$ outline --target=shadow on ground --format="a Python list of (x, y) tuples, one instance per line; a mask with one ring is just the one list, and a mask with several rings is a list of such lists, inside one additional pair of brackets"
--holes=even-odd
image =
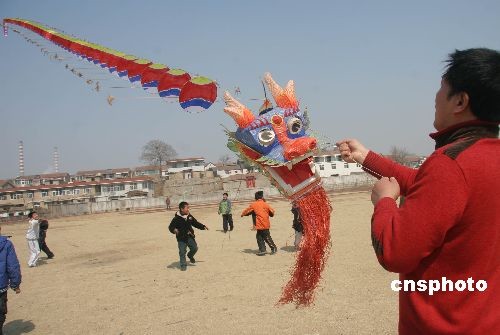
[(180, 269), (180, 262), (178, 261), (176, 262), (172, 262), (171, 264), (167, 265), (167, 268), (172, 269)]
[(252, 254), (257, 254), (258, 252), (258, 250), (250, 249), (243, 249), (242, 251), (243, 253)]
[(36, 266), (37, 267), (41, 266), (46, 265), (48, 264), (46, 260), (44, 259), (39, 258), (37, 261)]
[[(222, 229), (216, 229), (215, 231), (224, 233), (224, 230)], [(226, 233), (228, 233), (233, 232), (231, 230), (227, 230)]]
[(8, 335), (18, 335), (28, 333), (34, 330), (35, 329), (35, 325), (30, 321), (32, 320), (27, 320), (17, 319), (19, 320), (14, 320), (9, 322), (5, 324), (3, 330), (3, 334)]
[[(180, 270), (180, 262), (178, 261), (174, 262), (170, 263), (172, 264), (167, 265), (167, 268), (170, 269), (175, 269)], [(190, 266), (196, 266), (196, 264), (193, 264), (188, 261), (187, 264), (188, 268)], [(202, 263), (205, 261), (202, 261), (196, 260), (196, 263)]]
[(296, 250), (294, 246), (283, 246), (285, 247), (281, 247), (280, 250), (288, 252), (295, 252)]

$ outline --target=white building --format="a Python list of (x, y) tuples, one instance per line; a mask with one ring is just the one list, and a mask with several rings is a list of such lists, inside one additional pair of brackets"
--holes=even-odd
[(50, 173), (48, 174), (43, 174), (27, 176), (19, 176), (13, 180), (14, 184), (18, 187), (29, 186), (60, 184), (66, 183), (70, 181), (70, 175), (67, 173)]
[(42, 204), (57, 203), (67, 203), (97, 201), (105, 201), (111, 198), (116, 198), (128, 196), (130, 191), (138, 191), (145, 196), (153, 196), (154, 190), (154, 186), (152, 178), (145, 176), (143, 177), (122, 178), (116, 179), (90, 182), (80, 181), (71, 182), (64, 184), (41, 185), (33, 186), (9, 187), (4, 189), (0, 189), (0, 207), (23, 206), (31, 205), (38, 206)]
[[(315, 167), (321, 177), (341, 176), (353, 174), (365, 173), (362, 169), (361, 165), (356, 163), (347, 163), (342, 160), (340, 154), (337, 152), (333, 151), (331, 152), (322, 152), (313, 156)], [(252, 172), (258, 172), (258, 169), (249, 170), (241, 165), (232, 163), (228, 164), (216, 164), (217, 175), (222, 178), (226, 178), (237, 175), (245, 175)]]
[(126, 197), (129, 192), (134, 191), (141, 191), (149, 196), (153, 196), (154, 186), (153, 181), (146, 177), (140, 178), (139, 176), (134, 178), (130, 178), (118, 180), (101, 181), (96, 189), (96, 193), (99, 194), (99, 200), (107, 200), (111, 198), (121, 198)]
[[(134, 176), (151, 176), (158, 175), (160, 174), (160, 170), (159, 166), (155, 165), (151, 165), (147, 166), (143, 166), (134, 168), (134, 173), (133, 171)], [(162, 164), (161, 169), (161, 175), (166, 177), (167, 173), (167, 166)]]
[(317, 155), (313, 156), (314, 162), (315, 167), (321, 177), (341, 176), (353, 174), (365, 173), (362, 169), (361, 165), (357, 163), (348, 163), (343, 161), (339, 153), (331, 152), (322, 152)]
[(233, 163), (225, 164), (219, 163), (221, 164), (215, 164), (215, 168), (217, 172), (217, 175), (222, 178), (226, 178), (231, 176), (245, 174), (250, 173), (247, 169), (243, 167)]
[(95, 170), (87, 171), (78, 171), (74, 176), (70, 176), (72, 181), (83, 181), (92, 182), (96, 181), (105, 180), (125, 178), (130, 178), (132, 175), (130, 168), (116, 168), (114, 169)]
[(201, 172), (205, 171), (205, 162), (203, 157), (199, 157), (195, 158), (186, 158), (171, 160), (167, 161), (168, 168), (167, 173), (174, 173), (181, 172), (186, 170), (190, 170), (194, 172)]

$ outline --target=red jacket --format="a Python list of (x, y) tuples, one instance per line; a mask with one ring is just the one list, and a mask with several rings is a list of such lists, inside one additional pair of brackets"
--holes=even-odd
[[(460, 149), (458, 153), (448, 149), (456, 149), (457, 141), (437, 149), (418, 170), (403, 167), (372, 152), (368, 154), (364, 162), (366, 168), (388, 177), (395, 177), (400, 184), (401, 192), (407, 198), (400, 209), (392, 198), (383, 198), (376, 204), (372, 220), (372, 240), (380, 264), (389, 271), (400, 273), (400, 280), (440, 280), (444, 277), (454, 282), (471, 278), (475, 281), (483, 280), (487, 281), (487, 289), (480, 293), (474, 286), (474, 291), (435, 292), (433, 296), (427, 292), (399, 292), (399, 334), (500, 334), (500, 140), (496, 138), (484, 138)], [(449, 130), (434, 134), (434, 138), (443, 138)], [(455, 126), (451, 131), (457, 131)]]

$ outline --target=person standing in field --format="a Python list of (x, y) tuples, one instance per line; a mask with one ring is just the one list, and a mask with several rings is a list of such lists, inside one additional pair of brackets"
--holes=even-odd
[(230, 200), (228, 198), (228, 193), (223, 193), (223, 199), (220, 201), (218, 211), (218, 215), (222, 215), (223, 223), (223, 229), (224, 233), (227, 233), (228, 229), (228, 227), (231, 232), (233, 229), (233, 222), (231, 210), (232, 208), (232, 204)]
[(29, 252), (28, 267), (36, 267), (37, 263), (39, 257), (40, 251), (38, 240), (39, 236), (39, 218), (38, 213), (33, 211), (28, 214), (29, 222), (28, 228), (26, 236)]

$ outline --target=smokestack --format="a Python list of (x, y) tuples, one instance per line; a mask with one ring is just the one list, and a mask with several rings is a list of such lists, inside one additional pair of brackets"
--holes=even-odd
[(59, 161), (58, 148), (56, 147), (54, 147), (53, 160), (54, 168), (54, 172), (57, 173), (58, 173), (58, 167)]
[(18, 146), (19, 152), (19, 176), (24, 176), (24, 152), (23, 141), (19, 141), (19, 148)]

